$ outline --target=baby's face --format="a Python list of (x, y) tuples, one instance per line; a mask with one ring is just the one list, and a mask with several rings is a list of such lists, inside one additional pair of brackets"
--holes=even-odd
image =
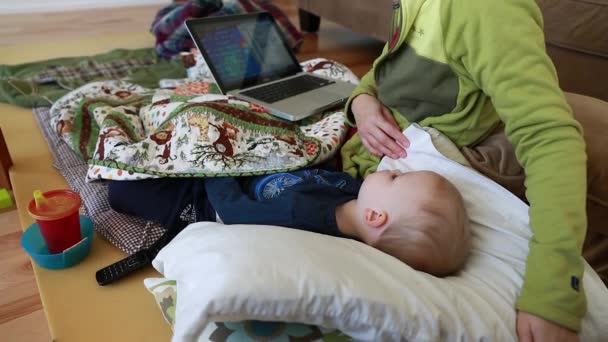
[(358, 205), (360, 209), (369, 208), (381, 209), (393, 214), (408, 211), (416, 210), (420, 204), (424, 202), (431, 195), (433, 187), (433, 180), (428, 171), (417, 171), (404, 173), (398, 170), (387, 170), (374, 173), (368, 176), (363, 183), (358, 196)]
[(440, 215), (452, 212), (454, 207), (460, 200), (458, 192), (448, 180), (434, 172), (428, 171), (401, 172), (397, 170), (387, 170), (374, 173), (368, 176), (363, 183), (357, 200), (358, 214), (364, 215), (366, 207), (381, 211), (385, 211), (388, 215), (387, 225), (397, 220), (418, 215), (422, 211), (430, 211)]

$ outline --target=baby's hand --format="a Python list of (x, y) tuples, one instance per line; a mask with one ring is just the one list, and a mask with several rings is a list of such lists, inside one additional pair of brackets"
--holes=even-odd
[(405, 149), (410, 145), (409, 141), (401, 132), (398, 125), (392, 115), (391, 111), (376, 98), (367, 94), (361, 94), (354, 99), (351, 108), (355, 118), (359, 134), (365, 147), (372, 153), (379, 156), (386, 155), (393, 159), (404, 158), (407, 154)]
[(522, 342), (541, 342), (545, 341), (552, 342), (579, 342), (578, 336), (575, 332), (537, 316), (526, 312), (518, 311), (517, 316), (516, 328), (519, 341)]

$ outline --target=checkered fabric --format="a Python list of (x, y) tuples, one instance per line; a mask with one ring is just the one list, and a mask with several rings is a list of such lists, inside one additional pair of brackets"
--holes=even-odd
[(104, 182), (85, 183), (85, 178), (88, 167), (85, 161), (79, 158), (74, 152), (52, 129), (50, 123), (50, 109), (46, 107), (33, 108), (34, 114), (53, 155), (54, 165), (66, 180), (72, 189), (80, 194), (82, 198), (85, 214), (92, 219), (96, 230), (111, 243), (128, 254), (132, 254), (142, 249), (147, 248), (163, 234), (165, 230), (161, 225), (132, 216), (120, 214), (111, 209), (108, 200), (108, 185)]
[(65, 66), (59, 65), (47, 67), (38, 74), (32, 78), (32, 82), (39, 83), (56, 82), (63, 87), (67, 89), (90, 82), (96, 79), (120, 79), (126, 77), (134, 71), (140, 68), (154, 64), (157, 62), (155, 58), (127, 58), (125, 59), (102, 63), (90, 60), (86, 60), (82, 62), (77, 66)]

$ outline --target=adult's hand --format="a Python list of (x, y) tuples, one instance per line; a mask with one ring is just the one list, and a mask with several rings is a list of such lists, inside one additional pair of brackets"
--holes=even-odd
[(379, 156), (386, 155), (393, 159), (404, 158), (407, 154), (405, 149), (410, 145), (409, 140), (403, 135), (390, 110), (385, 106), (376, 98), (367, 94), (361, 94), (354, 99), (352, 103), (351, 109), (354, 115), (360, 137), (365, 147), (372, 153)]
[(575, 332), (537, 316), (526, 312), (518, 311), (516, 326), (519, 342), (579, 342), (578, 336)]

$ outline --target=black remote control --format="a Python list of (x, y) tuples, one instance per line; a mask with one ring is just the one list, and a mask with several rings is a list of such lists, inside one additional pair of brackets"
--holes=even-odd
[(97, 271), (96, 276), (97, 283), (102, 286), (109, 284), (127, 275), (148, 265), (152, 261), (148, 257), (147, 250), (143, 250), (106, 267)]
[(154, 244), (147, 249), (138, 252), (104, 268), (97, 271), (96, 276), (97, 283), (101, 286), (107, 285), (128, 275), (150, 264), (162, 248), (168, 244), (177, 234), (182, 229), (170, 229), (158, 239)]

